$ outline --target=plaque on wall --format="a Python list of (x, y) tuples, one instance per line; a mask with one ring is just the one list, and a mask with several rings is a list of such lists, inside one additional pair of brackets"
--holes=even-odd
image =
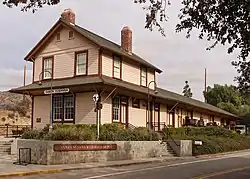
[(54, 151), (90, 151), (107, 150), (117, 150), (117, 144), (54, 144)]
[(41, 118), (36, 118), (36, 123), (41, 123)]

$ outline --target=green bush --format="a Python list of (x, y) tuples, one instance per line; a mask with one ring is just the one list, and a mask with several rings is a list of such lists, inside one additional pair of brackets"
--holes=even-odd
[(206, 127), (189, 127), (171, 128), (166, 128), (164, 129), (164, 133), (165, 135), (169, 134), (172, 136), (214, 136), (229, 137), (233, 137), (237, 136), (237, 132), (236, 134), (235, 132), (222, 127), (216, 126), (210, 126)]
[[(96, 132), (97, 126), (93, 124), (93, 125), (82, 124), (79, 124), (75, 125), (57, 125), (53, 126), (53, 130), (49, 132), (49, 125), (45, 126), (44, 129), (40, 130), (34, 130), (25, 132), (22, 136), (22, 138), (30, 139), (53, 140), (65, 140), (78, 141), (95, 140), (96, 138)], [(99, 140), (104, 141), (145, 141), (149, 140), (149, 136), (147, 128), (141, 127), (133, 129), (125, 129), (124, 125), (118, 124), (105, 124), (100, 126), (100, 136)], [(154, 140), (158, 140), (161, 138), (160, 137), (157, 133), (153, 132), (151, 134), (151, 139)]]
[(95, 135), (91, 129), (87, 129), (87, 127), (85, 130), (81, 130), (74, 126), (70, 127), (67, 127), (69, 128), (63, 127), (61, 128), (59, 127), (46, 134), (43, 139), (46, 140), (60, 140), (77, 141), (90, 141), (95, 139)]
[(41, 136), (41, 131), (34, 129), (32, 130), (27, 130), (22, 134), (21, 138), (24, 139), (39, 139), (43, 136)]
[(198, 140), (203, 142), (202, 146), (194, 146), (193, 149), (193, 154), (195, 155), (208, 154), (213, 154), (217, 153), (233, 151), (237, 150), (250, 149), (250, 137), (237, 134), (235, 131), (231, 131), (227, 129), (220, 127), (216, 127), (210, 126), (212, 127), (197, 128), (199, 127), (183, 127), (178, 129), (174, 129), (172, 128), (167, 131), (167, 129), (163, 130), (165, 135), (166, 135), (168, 131), (172, 137), (172, 138), (177, 139), (190, 140), (194, 140), (192, 141)]

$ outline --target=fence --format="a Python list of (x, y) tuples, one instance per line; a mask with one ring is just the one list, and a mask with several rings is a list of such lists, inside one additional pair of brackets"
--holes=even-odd
[(0, 136), (11, 137), (20, 137), (24, 132), (25, 131), (31, 129), (31, 125), (0, 125)]

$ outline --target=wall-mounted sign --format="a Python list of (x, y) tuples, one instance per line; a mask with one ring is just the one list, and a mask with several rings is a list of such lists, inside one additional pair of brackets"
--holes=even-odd
[(36, 118), (36, 122), (39, 123), (41, 123), (41, 118)]
[(117, 144), (54, 144), (54, 151), (90, 151), (107, 150), (116, 150), (117, 148)]
[[(69, 88), (62, 88), (60, 89), (52, 89), (52, 94), (64, 93), (68, 93), (69, 92)], [(44, 94), (51, 94), (51, 90), (44, 90)]]

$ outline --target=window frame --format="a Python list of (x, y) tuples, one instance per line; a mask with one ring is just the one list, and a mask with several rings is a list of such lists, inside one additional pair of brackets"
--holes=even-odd
[[(119, 122), (117, 123), (121, 122), (121, 113), (120, 115), (121, 107), (121, 100), (120, 96), (116, 96), (112, 98), (112, 122)], [(116, 98), (118, 100), (118, 104), (117, 102), (118, 107), (116, 107), (116, 110), (118, 119), (114, 119), (115, 114), (114, 113), (114, 106), (115, 108), (114, 101)]]
[[(140, 85), (144, 87), (147, 87), (148, 83), (147, 85), (148, 78), (148, 75), (147, 68), (143, 66), (141, 66), (140, 71)], [(143, 78), (142, 73), (144, 68), (145, 70), (146, 75), (145, 78), (145, 84), (146, 85), (142, 84), (142, 76)]]
[[(75, 34), (73, 30), (69, 30), (68, 35), (68, 39), (71, 40), (69, 39), (74, 39), (75, 38)], [(70, 35), (72, 32), (72, 37), (70, 37)]]
[[(61, 35), (59, 31), (56, 35), (56, 40), (57, 42), (61, 41)], [(59, 37), (59, 38), (58, 39), (58, 37)]]
[[(74, 75), (77, 76), (87, 76), (88, 74), (88, 50), (83, 50), (85, 51), (81, 51), (75, 52), (75, 58), (74, 71)], [(78, 74), (78, 59), (77, 58), (78, 54), (83, 54), (81, 53), (86, 53), (86, 65), (85, 69), (86, 67), (86, 72), (81, 74), (82, 73)]]
[[(47, 57), (43, 57), (42, 62), (42, 80), (51, 80), (52, 77), (53, 80), (54, 72), (54, 56), (49, 56)], [(51, 59), (52, 62), (51, 63), (52, 67), (51, 65), (51, 74), (52, 72), (51, 77), (48, 78), (45, 78), (45, 76), (47, 72), (44, 71), (48, 68), (45, 69), (45, 61), (49, 59)]]
[[(52, 98), (52, 109), (53, 109), (52, 111), (53, 121), (51, 122), (56, 123), (70, 123), (75, 124), (75, 112), (76, 108), (75, 101), (75, 95), (73, 94), (69, 94), (69, 93), (67, 94), (54, 94)], [(71, 96), (73, 101), (73, 114), (72, 112), (73, 118), (70, 120), (65, 118), (65, 113), (66, 109), (65, 104), (65, 97), (68, 97)], [(59, 119), (55, 120), (55, 101), (54, 101), (56, 97), (60, 97), (61, 98), (61, 102), (59, 103), (62, 105), (56, 108), (61, 108), (60, 114), (59, 114), (61, 117), (61, 119)]]
[[(121, 81), (122, 77), (122, 60), (121, 56), (117, 55), (113, 55), (113, 63), (112, 72), (113, 76), (112, 74), (113, 78), (118, 79), (120, 79)], [(119, 73), (119, 77), (116, 77), (115, 74), (115, 68), (118, 68), (116, 67), (115, 66), (115, 62), (116, 58), (115, 60), (116, 57), (119, 58), (119, 64), (120, 62), (119, 71), (120, 69)]]
[(134, 98), (132, 98), (132, 106), (133, 108), (137, 108), (140, 109), (140, 99)]

